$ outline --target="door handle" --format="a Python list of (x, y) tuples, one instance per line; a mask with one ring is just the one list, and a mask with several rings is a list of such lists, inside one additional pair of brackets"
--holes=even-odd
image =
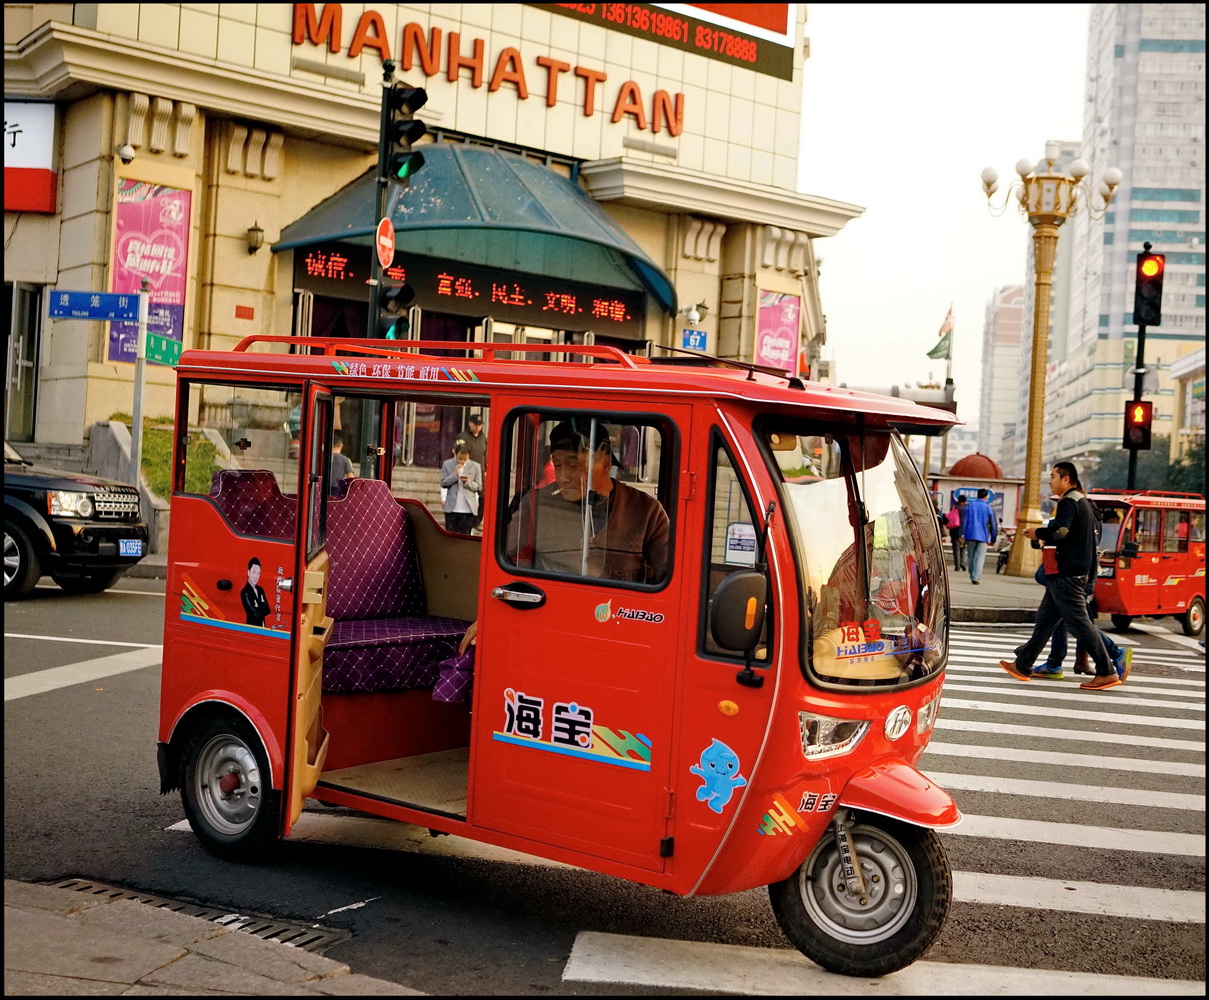
[(278, 582), (278, 588), (284, 591), (292, 592), (293, 588), (293, 578), (281, 578)]
[(492, 588), (490, 593), (491, 597), (523, 610), (535, 609), (545, 604), (546, 596), (543, 591), (530, 584), (518, 582)]

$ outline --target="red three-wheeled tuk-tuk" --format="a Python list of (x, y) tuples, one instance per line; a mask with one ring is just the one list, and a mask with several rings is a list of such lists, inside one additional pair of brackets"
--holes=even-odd
[[(915, 961), (937, 937), (952, 899), (950, 868), (936, 832), (961, 821), (951, 797), (915, 769), (936, 721), (947, 654), (949, 607), (944, 555), (932, 501), (898, 432), (924, 432), (954, 421), (950, 413), (708, 358), (666, 364), (603, 347), (258, 337), (227, 351), (187, 351), (180, 360), (158, 756), (163, 792), (179, 788), (190, 825), (209, 851), (248, 860), (289, 835), (308, 798), (555, 860), (685, 895), (730, 893), (768, 885), (775, 914), (792, 943), (824, 968), (861, 977), (886, 974)], [(488, 429), (483, 462), (467, 459), (457, 435), (475, 413)], [(199, 424), (220, 447), (213, 461), (188, 445)], [(332, 459), (337, 434), (354, 468)], [(405, 430), (396, 460), (396, 416)]]

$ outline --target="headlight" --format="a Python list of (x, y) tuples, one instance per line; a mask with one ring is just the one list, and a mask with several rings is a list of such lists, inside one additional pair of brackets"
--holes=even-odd
[(941, 697), (939, 693), (917, 711), (917, 733), (922, 735), (930, 730), (934, 725), (938, 715)]
[(48, 491), (47, 498), (49, 514), (59, 516), (77, 516), (83, 518), (90, 518), (94, 512), (94, 506), (90, 494), (66, 491)]
[(804, 756), (810, 760), (817, 760), (846, 754), (854, 750), (870, 728), (870, 722), (831, 717), (807, 712), (799, 712), (802, 745)]
[(1098, 572), (1097, 574), (1099, 578), (1115, 578), (1115, 567), (1111, 565), (1102, 565), (1098, 568)]

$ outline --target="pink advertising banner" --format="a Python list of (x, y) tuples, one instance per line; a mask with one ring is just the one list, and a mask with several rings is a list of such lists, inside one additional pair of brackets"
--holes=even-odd
[(801, 298), (797, 296), (760, 290), (754, 363), (782, 369), (796, 374), (799, 347)]
[[(150, 293), (149, 332), (179, 341), (183, 339), (185, 295), (188, 269), (187, 259), (191, 221), (191, 192), (179, 189), (123, 178), (118, 181), (112, 291), (116, 293), (139, 292), (143, 277), (148, 280)], [(136, 359), (137, 324), (112, 322), (110, 326), (108, 361), (133, 363)]]

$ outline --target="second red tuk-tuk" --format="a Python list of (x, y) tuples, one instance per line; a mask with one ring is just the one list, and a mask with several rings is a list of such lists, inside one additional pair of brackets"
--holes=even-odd
[[(250, 337), (231, 352), (186, 351), (180, 360), (158, 755), (162, 792), (179, 788), (191, 828), (212, 853), (249, 859), (289, 834), (309, 798), (560, 861), (682, 894), (723, 894), (769, 885), (773, 910), (792, 943), (825, 968), (857, 976), (883, 975), (918, 959), (938, 935), (953, 896), (949, 866), (936, 832), (961, 821), (951, 797), (915, 769), (937, 718), (948, 646), (949, 606), (943, 550), (928, 492), (896, 429), (918, 433), (954, 421), (950, 414), (899, 399), (833, 388), (733, 363), (662, 364), (606, 348)], [(489, 429), (482, 489), (453, 440), (472, 413)], [(189, 427), (217, 428), (229, 450), (216, 469), (196, 468)], [(333, 444), (338, 433), (360, 474), (332, 481)], [(481, 515), (481, 533), (447, 531), (433, 511), (464, 527)], [(282, 429), (299, 403), (296, 450)], [(395, 463), (396, 416), (408, 431)]]
[(1203, 636), (1205, 624), (1205, 500), (1201, 494), (1155, 491), (1125, 491), (1110, 489), (1092, 489), (1088, 497), (1098, 506), (1102, 521), (1099, 570), (1095, 591), (1096, 610), (1109, 614), (1115, 627), (1126, 630), (1135, 617), (1175, 616), (1187, 636)]

